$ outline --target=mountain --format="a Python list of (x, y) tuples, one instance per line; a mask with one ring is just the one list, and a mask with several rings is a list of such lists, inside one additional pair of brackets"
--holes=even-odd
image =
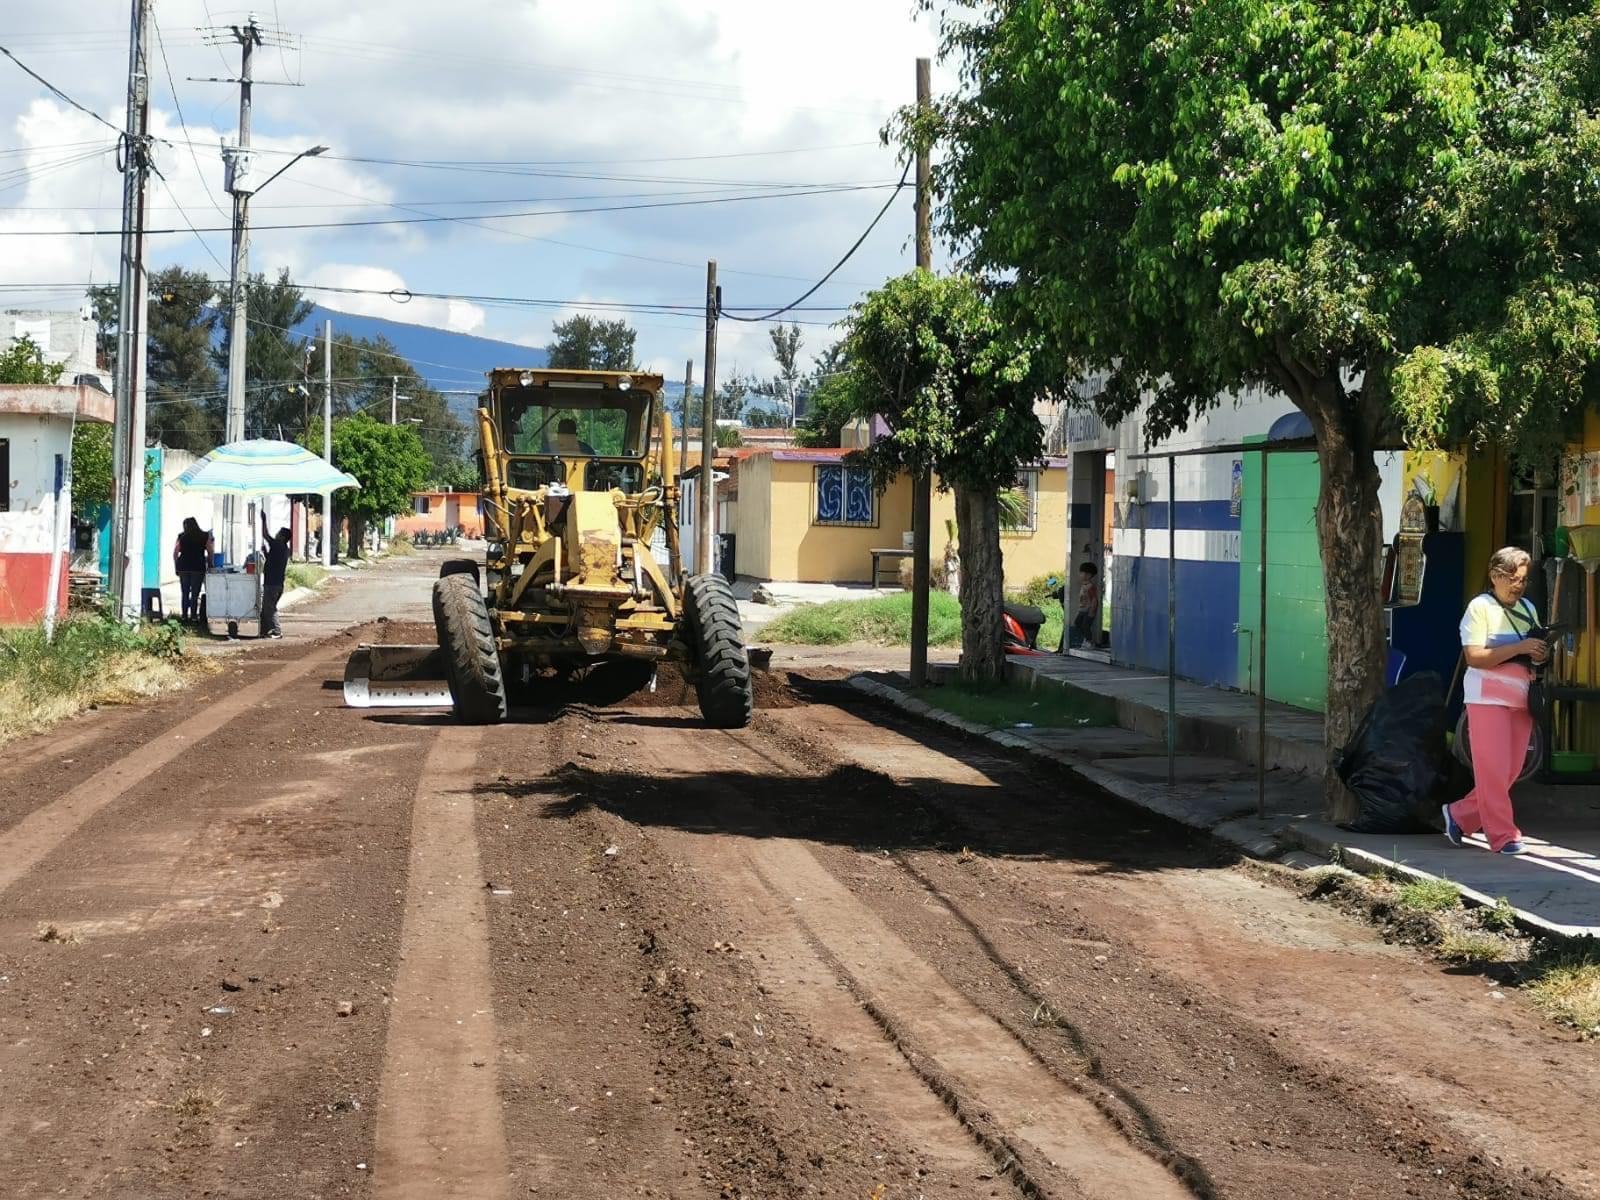
[[(470, 427), (486, 372), (497, 367), (544, 367), (549, 359), (545, 349), (381, 318), (348, 314), (318, 306), (294, 331), (308, 337), (319, 336), (324, 320), (332, 320), (334, 334), (373, 339), (380, 336), (388, 340), (430, 385), (446, 393), (451, 412)], [(682, 379), (666, 381), (662, 392), (675, 415), (683, 393)]]
[(385, 337), (428, 383), (441, 390), (476, 389), (484, 385), (484, 375), (494, 367), (541, 367), (548, 361), (545, 349), (381, 318), (348, 314), (317, 306), (309, 317), (294, 330), (299, 334), (317, 337), (325, 320), (331, 320), (335, 335), (346, 334), (359, 338)]

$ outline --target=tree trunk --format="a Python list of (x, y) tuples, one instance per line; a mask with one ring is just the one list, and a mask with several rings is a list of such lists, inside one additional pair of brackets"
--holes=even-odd
[[(1380, 575), (1383, 552), (1379, 475), (1373, 450), (1376, 421), (1370, 418), (1366, 399), (1350, 396), (1322, 407), (1321, 414), (1312, 416), (1318, 444), (1321, 485), (1315, 517), (1325, 583), (1328, 670), (1324, 741), (1330, 754), (1346, 745), (1364, 714), (1383, 690), (1387, 647), (1380, 589)], [(1332, 819), (1342, 821), (1354, 819), (1358, 802), (1329, 767), (1325, 777), (1325, 800)]]
[(997, 500), (996, 493), (975, 491), (958, 485), (955, 489), (961, 581), (962, 649), (960, 676), (964, 681), (992, 681), (1002, 678), (1005, 661), (1002, 638), (1003, 573)]
[(364, 557), (364, 541), (366, 529), (366, 520), (353, 514), (347, 517), (348, 543), (348, 558), (359, 559)]

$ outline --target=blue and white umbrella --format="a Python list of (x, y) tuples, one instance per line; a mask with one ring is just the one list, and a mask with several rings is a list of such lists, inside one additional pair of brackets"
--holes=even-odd
[(358, 480), (338, 470), (320, 456), (298, 445), (276, 440), (250, 439), (223, 445), (210, 452), (171, 482), (177, 490), (252, 496), (330, 492), (345, 488), (359, 488)]

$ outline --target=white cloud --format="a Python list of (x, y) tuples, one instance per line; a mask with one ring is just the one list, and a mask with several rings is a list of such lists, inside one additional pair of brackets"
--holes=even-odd
[[(894, 180), (900, 171), (875, 139), (890, 111), (913, 98), (913, 58), (932, 51), (935, 34), (909, 1), (816, 0), (802, 8), (742, 0), (677, 0), (671, 5), (622, 0), (509, 4), (496, 0), (351, 0), (339, 6), (279, 0), (271, 19), (304, 38), (302, 51), (268, 47), (255, 54), (257, 78), (305, 84), (255, 89), (255, 145), (286, 153), (325, 143), (331, 154), (297, 163), (254, 201), (251, 264), (315, 282), (548, 299), (606, 297), (638, 303), (698, 303), (706, 258), (718, 259), (727, 304), (784, 304), (843, 253), (883, 202), (881, 190), (711, 205), (482, 221), (487, 212), (663, 203), (750, 192), (763, 182), (815, 183)], [(163, 138), (183, 140), (168, 90), (168, 64), (196, 146), (161, 147), (152, 202), (169, 206), (168, 186), (195, 225), (227, 226), (217, 141), (234, 135), (237, 89), (188, 78), (233, 75), (239, 53), (230, 40), (214, 48), (195, 30), (210, 23), (201, 0), (164, 0), (158, 7), (167, 60), (153, 59), (153, 128)], [(68, 142), (112, 139), (110, 131), (42, 94), (34, 82), (0, 60), (0, 114), (14, 111), (17, 156), (0, 155), (0, 173), (24, 160), (33, 169), (23, 188), (0, 192), (0, 229), (114, 228), (121, 182), (108, 155), (96, 163), (56, 165)], [(69, 23), (58, 6), (27, 5), (8, 15), (8, 42), (27, 63), (120, 126), (125, 95), (125, 0), (75, 0)], [(115, 238), (0, 238), (0, 282), (73, 282), (114, 278)], [(905, 197), (816, 303), (847, 305), (868, 285), (909, 266), (910, 197)], [(403, 318), (543, 345), (549, 324), (519, 308), (412, 300)], [(639, 314), (639, 355), (673, 378), (704, 355), (700, 321)], [(722, 323), (721, 373), (772, 370), (764, 327)], [(151, 259), (225, 274), (191, 233), (152, 238)], [(480, 223), (348, 226), (338, 229), (272, 229), (274, 225), (388, 220), (424, 214), (472, 216)], [(482, 170), (425, 169), (359, 159), (473, 160)], [(388, 299), (340, 297), (341, 308), (396, 317)], [(828, 328), (805, 328), (808, 355), (835, 336)], [(226, 263), (229, 237), (205, 233), (211, 252)], [(211, 16), (232, 21), (244, 13), (210, 3)], [(180, 229), (184, 222), (169, 208), (151, 214)], [(264, 153), (264, 175), (287, 159)]]
[(325, 306), (342, 312), (446, 329), (462, 333), (479, 333), (483, 328), (487, 317), (484, 309), (467, 301), (411, 297), (404, 278), (392, 269), (368, 265), (322, 264), (300, 277), (309, 285), (356, 289), (374, 294), (312, 293)]

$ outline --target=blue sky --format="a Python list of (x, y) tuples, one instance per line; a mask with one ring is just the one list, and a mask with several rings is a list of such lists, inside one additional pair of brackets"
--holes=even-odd
[[(262, 178), (300, 150), (323, 143), (331, 153), (296, 163), (253, 202), (252, 269), (288, 268), (298, 281), (378, 292), (364, 296), (312, 293), (327, 306), (543, 346), (553, 321), (594, 304), (701, 305), (706, 258), (717, 258), (726, 306), (779, 305), (793, 299), (840, 257), (889, 198), (901, 167), (877, 135), (892, 109), (912, 97), (915, 56), (934, 52), (935, 28), (908, 0), (816, 0), (800, 6), (763, 0), (438, 2), (353, 0), (337, 5), (268, 0), (253, 10), (261, 24), (288, 34), (255, 53), (254, 139)], [(0, 235), (0, 258), (0, 304), (72, 308), (86, 283), (114, 280), (117, 240), (59, 234), (117, 227), (120, 190), (111, 130), (53, 96), (9, 61), (0, 57)], [(158, 0), (151, 125), (161, 138), (150, 225), (184, 231), (152, 238), (152, 264), (178, 263), (226, 278), (228, 233), (187, 231), (229, 225), (218, 142), (235, 137), (237, 87), (190, 78), (237, 76), (240, 51), (227, 30), (251, 11), (205, 0)], [(68, 5), (8, 5), (0, 21), (0, 45), (116, 127), (124, 123), (128, 0), (74, 0)], [(911, 266), (911, 195), (906, 189), (856, 256), (810, 302), (830, 310), (803, 314), (807, 357), (837, 335), (825, 326), (869, 287)], [(675, 377), (703, 354), (703, 322), (696, 313), (630, 313), (642, 362)], [(445, 223), (281, 231), (265, 226), (646, 204), (666, 207)], [(764, 326), (722, 322), (719, 375), (773, 370)], [(397, 304), (390, 289), (553, 301), (550, 306), (420, 298)], [(949, 81), (936, 64), (935, 90)]]

